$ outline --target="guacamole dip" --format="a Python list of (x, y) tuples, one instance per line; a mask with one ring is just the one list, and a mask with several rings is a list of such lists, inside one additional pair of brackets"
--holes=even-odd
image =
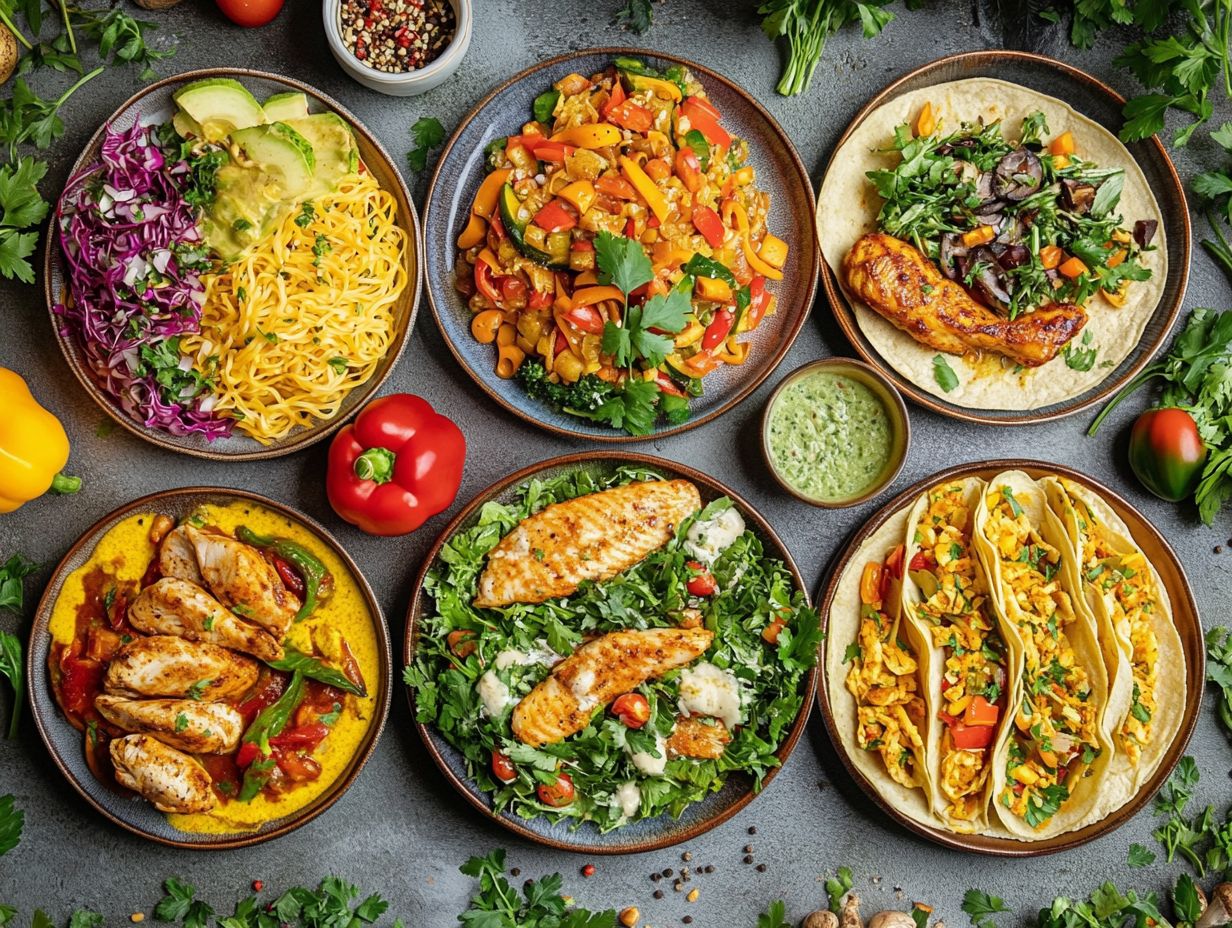
[(888, 465), (892, 441), (892, 427), (889, 415), (881, 399), (863, 383), (839, 373), (818, 370), (801, 375), (782, 388), (771, 407), (766, 438), (769, 455), (779, 478), (803, 496), (823, 501), (841, 501), (857, 496), (876, 482)]

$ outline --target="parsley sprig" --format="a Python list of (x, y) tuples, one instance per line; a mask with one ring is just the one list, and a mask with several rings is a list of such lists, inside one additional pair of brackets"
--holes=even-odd
[(445, 138), (445, 130), (437, 117), (425, 116), (417, 119), (410, 129), (415, 145), (408, 151), (407, 158), (408, 165), (412, 171), (421, 172), (426, 169), (428, 156), (432, 150), (442, 144)]
[(1207, 666), (1207, 680), (1217, 686), (1220, 692), (1217, 698), (1216, 714), (1228, 732), (1232, 735), (1232, 630), (1218, 625), (1207, 632), (1205, 638), (1208, 661)]
[(460, 869), (463, 874), (476, 878), (479, 882), (478, 892), (472, 897), (468, 909), (457, 919), (468, 928), (616, 928), (616, 913), (611, 908), (597, 913), (580, 907), (571, 907), (570, 902), (561, 893), (563, 879), (559, 873), (526, 882), (520, 894), (505, 877), (505, 851), (497, 848), (487, 855), (470, 858)]
[(0, 857), (15, 848), (20, 842), (24, 825), (24, 812), (15, 806), (14, 797), (10, 794), (0, 796)]

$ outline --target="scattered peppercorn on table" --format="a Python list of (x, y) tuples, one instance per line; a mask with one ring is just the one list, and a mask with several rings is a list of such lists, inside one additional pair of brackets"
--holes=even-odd
[[(1034, 860), (975, 859), (922, 842), (888, 820), (844, 773), (816, 712), (783, 773), (747, 809), (705, 835), (676, 848), (624, 857), (587, 857), (532, 845), (483, 820), (437, 772), (414, 730), (402, 685), (395, 682), (392, 714), (374, 756), (339, 803), (303, 828), (272, 843), (215, 854), (173, 850), (144, 841), (108, 823), (81, 801), (49, 761), (27, 710), (17, 740), (0, 742), (0, 793), (12, 792), (26, 818), (19, 848), (0, 858), (0, 902), (17, 907), (22, 925), (41, 907), (60, 925), (78, 905), (102, 911), (111, 925), (152, 915), (164, 878), (177, 875), (220, 911), (261, 883), (275, 891), (335, 874), (391, 900), (388, 916), (430, 928), (453, 925), (475, 887), (457, 868), (468, 858), (504, 846), (523, 878), (561, 871), (565, 893), (592, 910), (615, 909), (620, 925), (752, 927), (771, 899), (784, 898), (793, 924), (823, 901), (822, 880), (849, 866), (867, 913), (925, 902), (952, 928), (968, 924), (958, 905), (970, 885), (1002, 897), (1021, 916), (1060, 895), (1085, 896), (1102, 881), (1160, 892), (1180, 868), (1129, 869), (1125, 854), (1133, 841), (1158, 851), (1150, 807), (1112, 835), (1071, 852)], [(334, 515), (325, 493), (327, 444), (261, 464), (225, 464), (173, 455), (113, 426), (70, 376), (54, 342), (42, 289), (5, 281), (0, 289), (10, 326), (0, 346), (0, 367), (20, 372), (46, 416), (33, 411), (17, 386), (0, 378), (0, 462), (10, 447), (33, 459), (40, 480), (19, 510), (0, 516), (0, 560), (19, 551), (43, 566), (26, 581), (26, 616), (0, 612), (0, 629), (24, 631), (49, 571), (94, 520), (140, 495), (174, 486), (227, 485), (267, 494), (320, 520), (338, 537), (375, 589), (397, 643), (419, 561), (459, 506), (500, 477), (549, 456), (588, 449), (512, 418), (474, 387), (450, 355), (424, 301), (406, 352), (382, 392), (416, 393), (462, 428), (468, 446), (462, 486), (454, 506), (403, 538), (370, 537)], [(316, 3), (290, 4), (267, 28), (242, 31), (205, 3), (142, 15), (160, 23), (159, 41), (180, 38), (176, 56), (158, 64), (161, 75), (207, 66), (256, 66), (308, 82), (343, 102), (403, 164), (416, 118), (435, 115), (450, 132), (476, 102), (509, 76), (547, 57), (585, 47), (640, 45), (693, 59), (740, 83), (782, 123), (816, 182), (843, 128), (869, 95), (909, 69), (946, 54), (987, 47), (993, 27), (973, 24), (967, 5), (941, 2), (896, 20), (875, 42), (861, 39), (858, 26), (830, 39), (809, 93), (788, 99), (775, 95), (782, 55), (761, 33), (753, 4), (670, 1), (656, 5), (652, 31), (636, 37), (612, 23), (616, 1), (563, 0), (559, 3), (477, 3), (470, 50), (454, 78), (423, 96), (402, 101), (371, 92), (350, 80), (330, 59)], [(1144, 512), (1178, 550), (1207, 624), (1225, 623), (1232, 582), (1232, 522), (1202, 529), (1187, 509), (1150, 497), (1133, 481), (1110, 439), (1127, 428), (1146, 397), (1117, 410), (1097, 441), (1084, 437), (1088, 414), (1018, 430), (958, 423), (909, 405), (913, 447), (892, 492), (955, 462), (991, 458), (1044, 458), (1079, 469), (1114, 487)], [(764, 401), (786, 373), (815, 357), (850, 353), (821, 295), (802, 333), (776, 372), (742, 405), (697, 430), (634, 447), (711, 473), (744, 495), (779, 532), (815, 594), (836, 551), (888, 496), (848, 510), (818, 511), (789, 496), (766, 472), (755, 439)], [(433, 54), (435, 37), (452, 29), (452, 7), (442, 0), (381, 0), (390, 19), (367, 23), (363, 0), (343, 0), (343, 32), (384, 71)], [(106, 115), (144, 83), (134, 70), (109, 70), (73, 97), (62, 113), (67, 132), (54, 148), (43, 195), (55, 199), (71, 161)], [(1208, 707), (1189, 747), (1203, 775), (1190, 809), (1228, 806), (1229, 745)], [(1055, 55), (1129, 94), (1129, 78), (1111, 65), (1118, 43), (1078, 53), (1059, 31), (1045, 33), (1039, 52)], [(1186, 307), (1230, 305), (1227, 279), (1199, 249), (1194, 255)], [(37, 495), (61, 467), (84, 482), (76, 495)], [(1187, 149), (1170, 150), (1184, 181), (1210, 167)], [(67, 468), (60, 459), (53, 421), (59, 418), (72, 444)], [(428, 176), (407, 174), (421, 211)], [(8, 689), (0, 687), (0, 719), (8, 719)], [(1212, 125), (1232, 118), (1221, 98)], [(423, 16), (422, 30), (397, 18)]]

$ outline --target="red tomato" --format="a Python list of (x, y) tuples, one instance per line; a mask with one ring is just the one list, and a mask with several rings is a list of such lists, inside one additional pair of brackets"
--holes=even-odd
[(644, 133), (652, 128), (654, 120), (653, 114), (646, 108), (630, 100), (626, 100), (616, 106), (611, 108), (606, 115), (609, 122), (635, 132)]
[(983, 750), (991, 745), (995, 731), (995, 725), (968, 726), (961, 721), (945, 713), (939, 713), (942, 720), (949, 726), (955, 747), (961, 750)]
[(286, 588), (299, 599), (303, 600), (305, 592), (302, 578), (292, 565), (279, 555), (271, 553), (268, 556)]
[(543, 309), (551, 306), (554, 301), (554, 297), (552, 293), (535, 291), (531, 295), (528, 302), (529, 307), (533, 309)]
[(981, 695), (976, 695), (968, 706), (963, 716), (963, 724), (969, 727), (988, 726), (995, 726), (999, 718), (1000, 710), (995, 704), (990, 703)]
[(768, 643), (772, 645), (777, 644), (781, 633), (786, 624), (783, 621), (776, 618), (766, 625), (761, 633), (761, 637)]
[(717, 585), (713, 576), (699, 561), (689, 561), (686, 566), (694, 572), (686, 584), (689, 593), (695, 596), (709, 596), (715, 593)]
[(909, 564), (909, 570), (932, 570), (936, 565), (936, 561), (932, 554), (923, 550), (919, 550), (912, 558)]
[(500, 782), (508, 784), (514, 781), (517, 777), (517, 771), (515, 766), (508, 756), (493, 749), (491, 756), (491, 767), (493, 774)]
[(556, 808), (568, 806), (575, 800), (575, 789), (571, 778), (568, 774), (559, 773), (555, 784), (539, 784), (537, 788), (537, 794), (540, 801), (546, 805)]
[(500, 289), (503, 298), (511, 308), (515, 308), (526, 303), (527, 285), (517, 276), (510, 275), (500, 278)]
[(717, 213), (711, 208), (704, 206), (698, 206), (693, 209), (692, 218), (693, 225), (713, 248), (717, 248), (721, 246), (727, 231)]
[(447, 635), (447, 643), (450, 651), (460, 659), (465, 659), (475, 652), (477, 648), (476, 633), (470, 630), (454, 630)]
[(621, 82), (617, 81), (614, 86), (607, 102), (605, 102), (601, 108), (601, 113), (605, 119), (612, 110), (619, 106), (627, 99), (627, 95)]
[(312, 757), (292, 751), (286, 751), (274, 747), (273, 754), (278, 766), (292, 783), (300, 783), (313, 781), (320, 777), (322, 770), (321, 764)]
[(695, 193), (700, 187), (703, 180), (700, 161), (696, 153), (693, 149), (686, 147), (678, 151), (675, 160), (675, 172), (687, 190)]
[(1171, 407), (1146, 410), (1136, 421), (1131, 432), (1129, 448), (1129, 461), (1136, 476), (1149, 491), (1166, 500), (1180, 501), (1192, 493), (1201, 477), (1209, 453), (1193, 418), (1186, 410)]
[(542, 207), (535, 215), (532, 220), (534, 224), (550, 233), (566, 231), (577, 225), (577, 218), (558, 197)]
[(604, 320), (600, 312), (591, 306), (583, 306), (568, 310), (565, 317), (568, 321), (582, 331), (592, 334), (603, 334), (605, 326)]
[(682, 105), (682, 114), (689, 120), (691, 127), (700, 131), (707, 141), (725, 151), (731, 143), (731, 136), (719, 124), (719, 117), (718, 112), (709, 102), (697, 97), (688, 97)]
[(235, 24), (245, 27), (257, 27), (265, 25), (277, 16), (284, 4), (284, 0), (215, 0), (221, 12)]
[(323, 723), (317, 722), (309, 724), (286, 729), (280, 734), (270, 739), (270, 745), (294, 750), (299, 749), (313, 750), (328, 736), (330, 728)]
[(102, 691), (102, 680), (105, 667), (102, 662), (78, 658), (70, 654), (65, 654), (61, 661), (62, 680), (61, 687), (66, 711), (79, 715), (89, 714), (93, 709), (95, 697)]
[(721, 308), (715, 313), (711, 322), (705, 330), (701, 343), (703, 350), (710, 351), (717, 347), (726, 339), (732, 328), (735, 318), (734, 313), (726, 308)]
[(641, 729), (650, 718), (650, 708), (647, 699), (639, 693), (627, 693), (618, 697), (611, 706), (611, 711), (625, 726), (635, 729)]
[(235, 757), (235, 764), (242, 768), (250, 766), (260, 755), (260, 750), (257, 744), (252, 742), (243, 742), (240, 747)]
[(881, 564), (874, 562), (868, 562), (863, 569), (859, 586), (860, 597), (863, 604), (878, 606), (881, 602), (881, 590), (883, 569)]

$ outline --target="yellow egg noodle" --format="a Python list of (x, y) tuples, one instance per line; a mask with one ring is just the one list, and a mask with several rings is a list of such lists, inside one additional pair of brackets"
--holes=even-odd
[(271, 234), (219, 273), (203, 276), (205, 294), (200, 333), (184, 337), (184, 351), (214, 379), (218, 410), (236, 418), (237, 427), (265, 445), (297, 429), (333, 417), (349, 392), (369, 379), (390, 348), (395, 332), (395, 306), (408, 281), (404, 258), (408, 245), (405, 231), (397, 225), (397, 202), (368, 172), (346, 176), (334, 191), (313, 201), (312, 210), (292, 211)]

